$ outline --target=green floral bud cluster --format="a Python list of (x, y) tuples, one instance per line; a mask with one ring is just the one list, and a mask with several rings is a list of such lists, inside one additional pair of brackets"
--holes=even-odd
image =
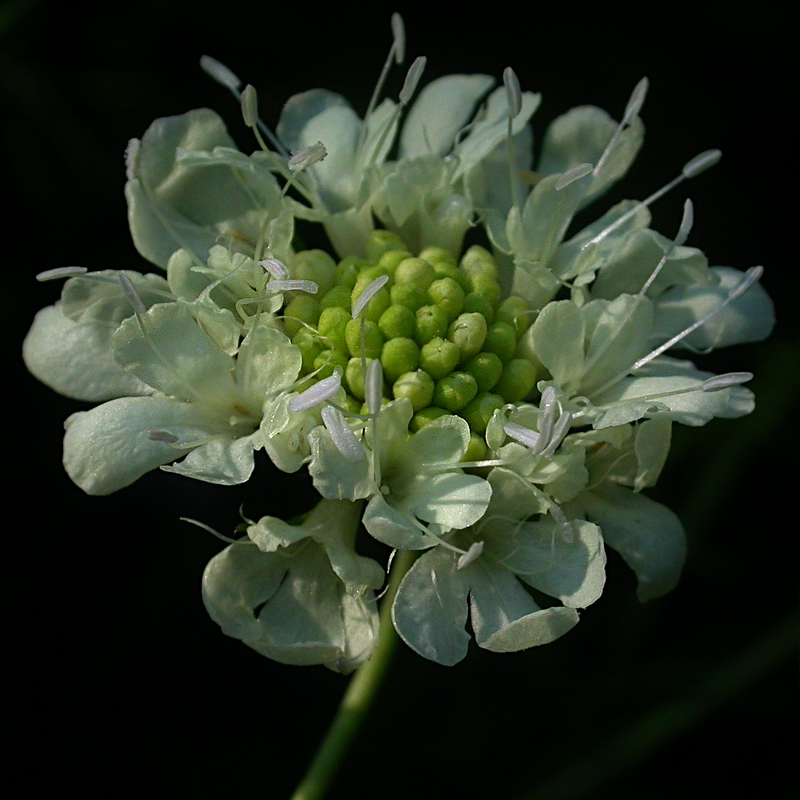
[[(346, 405), (351, 412), (361, 413), (364, 400), (364, 369), (369, 359), (380, 359), (384, 378), (384, 398), (408, 398), (415, 412), (409, 427), (414, 432), (443, 414), (458, 414), (470, 424), (475, 442), (469, 457), (480, 457), (485, 448), (482, 436), (494, 411), (506, 404), (536, 398), (537, 369), (529, 359), (519, 356), (518, 342), (533, 320), (528, 303), (518, 296), (502, 297), (495, 260), (486, 248), (471, 246), (460, 259), (442, 247), (427, 247), (415, 256), (393, 232), (374, 231), (365, 258), (348, 256), (338, 263), (321, 251), (303, 251), (296, 255), (292, 273), (335, 276), (321, 285), (318, 295), (298, 293), (284, 306), (284, 326), (302, 355), (303, 373), (312, 383), (330, 376), (338, 369), (347, 394)], [(363, 292), (385, 275), (385, 281), (354, 318), (353, 313)]]

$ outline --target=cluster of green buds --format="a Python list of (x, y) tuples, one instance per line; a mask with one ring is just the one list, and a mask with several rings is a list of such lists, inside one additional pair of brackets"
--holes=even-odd
[(295, 276), (321, 281), (318, 296), (299, 291), (284, 308), (284, 326), (303, 355), (303, 372), (310, 384), (331, 377), (338, 369), (346, 392), (344, 411), (365, 413), (365, 376), (370, 360), (379, 360), (382, 368), (384, 402), (407, 397), (415, 411), (409, 427), (413, 433), (438, 417), (453, 413), (468, 421), (472, 434), (465, 460), (483, 459), (487, 450), (483, 436), (492, 414), (506, 404), (537, 399), (537, 365), (520, 352), (520, 338), (533, 319), (525, 299), (513, 295), (503, 299), (495, 259), (489, 251), (478, 245), (471, 246), (459, 260), (443, 247), (427, 247), (414, 256), (395, 233), (382, 230), (373, 232), (365, 258), (347, 256), (336, 265), (331, 257), (319, 249), (298, 252), (291, 269)]

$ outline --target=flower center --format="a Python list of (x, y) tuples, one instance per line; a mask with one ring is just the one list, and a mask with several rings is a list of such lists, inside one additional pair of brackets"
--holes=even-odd
[(442, 247), (429, 247), (414, 256), (397, 236), (384, 230), (373, 233), (366, 258), (346, 257), (336, 265), (334, 286), (318, 298), (297, 294), (284, 309), (284, 324), (303, 357), (302, 373), (312, 384), (332, 375), (335, 369), (341, 369), (346, 411), (366, 414), (364, 368), (371, 359), (380, 359), (384, 378), (383, 399), (408, 398), (415, 412), (409, 428), (414, 432), (443, 414), (457, 414), (467, 421), (477, 442), (470, 456), (480, 458), (486, 426), (496, 408), (536, 397), (537, 369), (528, 359), (517, 357), (517, 341), (533, 320), (527, 302), (517, 295), (503, 298), (494, 257), (481, 246), (473, 246), (459, 259)]

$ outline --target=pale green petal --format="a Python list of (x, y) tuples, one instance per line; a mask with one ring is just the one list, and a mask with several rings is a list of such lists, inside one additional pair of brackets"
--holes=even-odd
[(366, 455), (358, 461), (351, 461), (345, 458), (335, 445), (328, 431), (322, 425), (311, 430), (308, 436), (311, 458), (308, 468), (309, 473), (317, 490), (323, 497), (333, 500), (348, 500), (353, 501), (370, 496), (374, 489), (370, 460)]
[(150, 273), (146, 274), (125, 270), (101, 270), (82, 276), (73, 277), (65, 282), (61, 295), (61, 307), (64, 315), (76, 321), (104, 323), (114, 330), (122, 321), (134, 315), (131, 302), (120, 280), (120, 275), (124, 274), (133, 286), (137, 296), (145, 308), (173, 299), (167, 282), (161, 277)]
[(131, 164), (132, 175), (125, 187), (130, 228), (136, 247), (145, 258), (162, 267), (166, 267), (169, 257), (178, 249), (188, 249), (199, 263), (203, 262), (206, 254), (217, 238), (216, 223), (242, 216), (254, 205), (251, 196), (243, 187), (237, 174), (226, 164), (211, 166), (181, 166), (177, 161), (178, 151), (209, 151), (219, 146), (233, 149), (234, 145), (220, 117), (208, 109), (197, 109), (186, 114), (157, 120), (146, 131)]
[(344, 107), (349, 107), (347, 100), (339, 94), (323, 89), (315, 89), (294, 95), (284, 105), (276, 130), (277, 134), (289, 151), (298, 150), (305, 146), (306, 139), (304, 131), (309, 123), (316, 117), (331, 108)]
[[(746, 292), (681, 341), (675, 346), (702, 352), (714, 348), (764, 340), (771, 334), (775, 323), (774, 304), (761, 285), (757, 282)], [(732, 288), (742, 280), (744, 273), (736, 269), (725, 267), (716, 267), (711, 270), (719, 279), (719, 283), (712, 286), (692, 285), (676, 286), (659, 297), (656, 306), (654, 340), (660, 342), (668, 340), (719, 306)]]
[(113, 352), (116, 360), (147, 384), (167, 395), (189, 401), (203, 402), (218, 406), (234, 404), (236, 396), (233, 374), (234, 361), (214, 344), (212, 339), (205, 334), (185, 306), (174, 303), (152, 306), (143, 317), (146, 334), (137, 318), (129, 318), (123, 322), (113, 336)]
[(671, 590), (678, 582), (686, 554), (686, 543), (683, 528), (677, 516), (665, 506), (624, 488), (606, 484), (595, 491), (586, 493), (579, 499), (588, 517), (600, 526), (605, 543), (616, 550), (636, 574), (638, 581), (638, 596), (643, 601), (659, 596)]
[(195, 448), (181, 462), (161, 467), (165, 471), (172, 472), (206, 482), (224, 485), (235, 485), (243, 483), (249, 479), (254, 468), (254, 436), (244, 436), (237, 438), (227, 435), (221, 434), (210, 441)]
[(470, 637), (466, 630), (469, 586), (463, 573), (457, 570), (455, 556), (442, 548), (434, 548), (417, 559), (403, 578), (392, 607), (392, 617), (395, 628), (403, 641), (416, 652), (424, 657), (441, 664), (451, 666), (462, 660), (467, 654)]
[(241, 639), (244, 643), (266, 656), (282, 663), (298, 665), (322, 664), (338, 672), (349, 673), (366, 660), (374, 647), (378, 622), (373, 594), (358, 598), (348, 595), (333, 572), (322, 548), (318, 546), (296, 548), (288, 556), (262, 552), (253, 546), (237, 544), (229, 547), (209, 562), (203, 577), (203, 598), (208, 612), (226, 634)]
[[(647, 227), (652, 219), (647, 207), (636, 201), (624, 200), (614, 206), (601, 217), (585, 227), (558, 248), (549, 266), (556, 274), (565, 279), (573, 279), (579, 276), (589, 280), (595, 272), (604, 267), (608, 260), (614, 256), (621, 242), (631, 231)], [(612, 225), (616, 226), (610, 232), (605, 233)]]
[[(505, 87), (499, 87), (490, 94), (485, 104), (485, 113), (480, 113), (467, 134), (459, 143), (454, 151), (459, 163), (459, 174), (468, 174), (475, 165), (491, 154), (496, 147), (508, 136), (509, 130), (508, 121), (509, 113), (507, 93)], [(522, 91), (520, 113), (514, 118), (511, 127), (512, 137), (519, 133), (528, 123), (540, 104), (541, 95)]]
[(532, 327), (531, 335), (533, 348), (540, 361), (548, 370), (558, 385), (564, 388), (577, 388), (583, 371), (584, 363), (585, 322), (581, 309), (570, 300), (551, 302), (543, 308)]
[(440, 467), (444, 468), (455, 467), (465, 454), (470, 440), (470, 427), (463, 418), (453, 415), (445, 415), (433, 421), (411, 436), (406, 445), (402, 456), (404, 463), (409, 470)]
[(487, 478), (492, 490), (491, 498), (485, 517), (487, 525), (495, 525), (497, 521), (503, 522), (503, 528), (506, 520), (518, 521), (526, 519), (534, 514), (545, 513), (548, 509), (549, 504), (546, 498), (540, 490), (516, 472), (504, 467), (497, 467), (492, 469)]
[(445, 528), (462, 529), (477, 522), (484, 514), (491, 496), (491, 485), (480, 477), (453, 472), (443, 474), (418, 476), (412, 483), (405, 497), (401, 499), (402, 506), (419, 518), (427, 522), (439, 524)]
[(295, 393), (279, 395), (274, 401), (268, 401), (265, 405), (260, 431), (264, 447), (275, 465), (283, 471), (290, 473), (298, 471), (310, 458), (311, 452), (308, 436), (312, 430), (320, 424), (319, 412), (312, 410), (297, 413), (289, 411), (289, 404)]
[(400, 138), (400, 159), (427, 155), (441, 157), (447, 155), (453, 147), (456, 136), (468, 123), (479, 100), (494, 85), (494, 79), (489, 76), (477, 74), (473, 75), (448, 75), (432, 81), (423, 88), (408, 112)]
[(670, 287), (687, 284), (693, 286), (712, 286), (719, 280), (709, 268), (707, 259), (699, 249), (683, 246), (675, 247), (670, 240), (649, 228), (632, 230), (618, 240), (613, 251), (609, 252), (591, 288), (592, 298), (611, 300), (621, 294), (638, 294), (668, 251), (668, 257), (647, 292), (649, 297), (656, 297)]
[(173, 461), (184, 455), (186, 450), (164, 442), (152, 440), (148, 434), (153, 430), (167, 432), (186, 442), (203, 441), (220, 434), (220, 421), (199, 412), (191, 405), (157, 396), (153, 397), (135, 397), (114, 399), (87, 412), (78, 412), (70, 416), (65, 423), (64, 452), (64, 465), (72, 480), (90, 495), (102, 495), (114, 492), (132, 483), (148, 471)]
[(671, 440), (671, 421), (663, 417), (657, 417), (640, 423), (637, 427), (634, 447), (637, 461), (637, 471), (634, 484), (635, 491), (639, 491), (643, 488), (655, 485), (668, 456)]
[(606, 558), (600, 531), (596, 525), (581, 519), (570, 520), (568, 528), (558, 524), (548, 516), (540, 520), (509, 526), (505, 531), (497, 530), (485, 538), (486, 552), (504, 567), (538, 590), (573, 608), (584, 608), (595, 602), (601, 595), (604, 587)]
[(281, 332), (265, 325), (257, 325), (247, 335), (241, 343), (236, 362), (236, 383), (250, 396), (262, 402), (267, 397), (290, 388), (298, 377), (302, 364), (302, 357), (298, 348)]
[(433, 545), (435, 541), (428, 536), (415, 524), (411, 515), (388, 504), (384, 499), (382, 495), (376, 494), (370, 500), (363, 515), (362, 522), (367, 531), (375, 538), (393, 548), (402, 549), (424, 549)]
[(506, 230), (507, 238), (516, 262), (527, 263), (533, 265), (548, 266), (584, 196), (591, 181), (591, 173), (573, 181), (563, 188), (556, 188), (562, 175), (551, 175), (539, 181), (528, 197), (520, 215), (516, 207), (509, 214)]
[(652, 304), (648, 298), (622, 295), (611, 301), (599, 300), (589, 302), (582, 309), (586, 327), (586, 360), (580, 382), (580, 393), (590, 397), (610, 381), (628, 373), (636, 360), (646, 354), (652, 328), (653, 310)]
[(104, 401), (117, 397), (151, 394), (152, 389), (115, 362), (111, 353), (110, 338), (113, 331), (107, 324), (93, 319), (79, 323), (67, 318), (58, 304), (38, 311), (23, 344), (23, 359), (29, 371), (46, 385), (65, 396), (84, 401)]
[(515, 652), (551, 642), (567, 632), (578, 622), (578, 614), (574, 609), (559, 607), (540, 609), (511, 573), (499, 568), (493, 567), (485, 560), (479, 560), (465, 569), (469, 574), (471, 620), (477, 644), (485, 649), (496, 652)]

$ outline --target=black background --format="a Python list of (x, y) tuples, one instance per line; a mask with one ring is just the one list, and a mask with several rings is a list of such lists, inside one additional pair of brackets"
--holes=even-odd
[[(71, 484), (59, 465), (62, 420), (85, 405), (58, 397), (25, 373), (19, 345), (36, 309), (56, 300), (59, 286), (34, 282), (36, 272), (61, 265), (148, 270), (129, 241), (124, 198), (124, 147), (156, 118), (207, 105), (223, 115), (243, 151), (253, 148), (232, 98), (196, 66), (201, 53), (215, 55), (258, 89), (262, 116), (274, 125), (282, 104), (292, 93), (319, 86), (342, 92), (363, 112), (390, 43), (389, 13), (403, 11), (408, 34), (408, 58), (428, 56), (427, 79), (455, 71), (500, 73), (513, 65), (524, 89), (543, 92), (534, 130), (575, 104), (594, 103), (619, 116), (636, 81), (649, 76), (645, 147), (624, 182), (604, 202), (648, 195), (702, 149), (722, 148), (723, 162), (657, 205), (653, 227), (669, 235), (677, 229), (684, 197), (693, 198), (696, 222), (689, 243), (703, 248), (714, 264), (767, 267), (763, 284), (776, 300), (780, 323), (771, 342), (723, 351), (700, 362), (714, 371), (752, 370), (759, 407), (750, 418), (675, 432), (675, 454), (653, 496), (682, 514), (690, 535), (690, 554), (682, 583), (672, 594), (642, 607), (636, 602), (634, 578), (612, 553), (606, 593), (566, 638), (540, 650), (502, 656), (475, 650), (456, 668), (440, 668), (401, 648), (362, 736), (357, 741), (329, 798), (556, 798), (793, 797), (796, 790), (797, 689), (793, 615), (797, 594), (794, 410), (797, 396), (796, 129), (789, 122), (796, 86), (790, 72), (795, 47), (773, 3), (752, 4), (747, 14), (716, 11), (716, 4), (559, 6), (497, 4), (467, 12), (463, 4), (428, 4), (424, 11), (360, 6), (210, 2), (140, 0), (131, 4), (9, 2), (2, 4), (0, 35), (4, 304), (11, 375), (6, 380), (5, 618), (11, 769), (3, 780), (7, 797), (205, 796), (287, 798), (337, 706), (346, 680), (322, 668), (289, 667), (270, 662), (220, 633), (204, 612), (198, 589), (202, 568), (222, 543), (178, 519), (189, 515), (228, 533), (237, 522), (240, 503), (248, 516), (290, 516), (308, 509), (311, 491), (302, 476), (286, 479), (263, 460), (249, 485), (223, 489), (156, 472), (112, 497), (88, 498)], [(395, 73), (388, 90), (395, 97), (403, 75)]]

